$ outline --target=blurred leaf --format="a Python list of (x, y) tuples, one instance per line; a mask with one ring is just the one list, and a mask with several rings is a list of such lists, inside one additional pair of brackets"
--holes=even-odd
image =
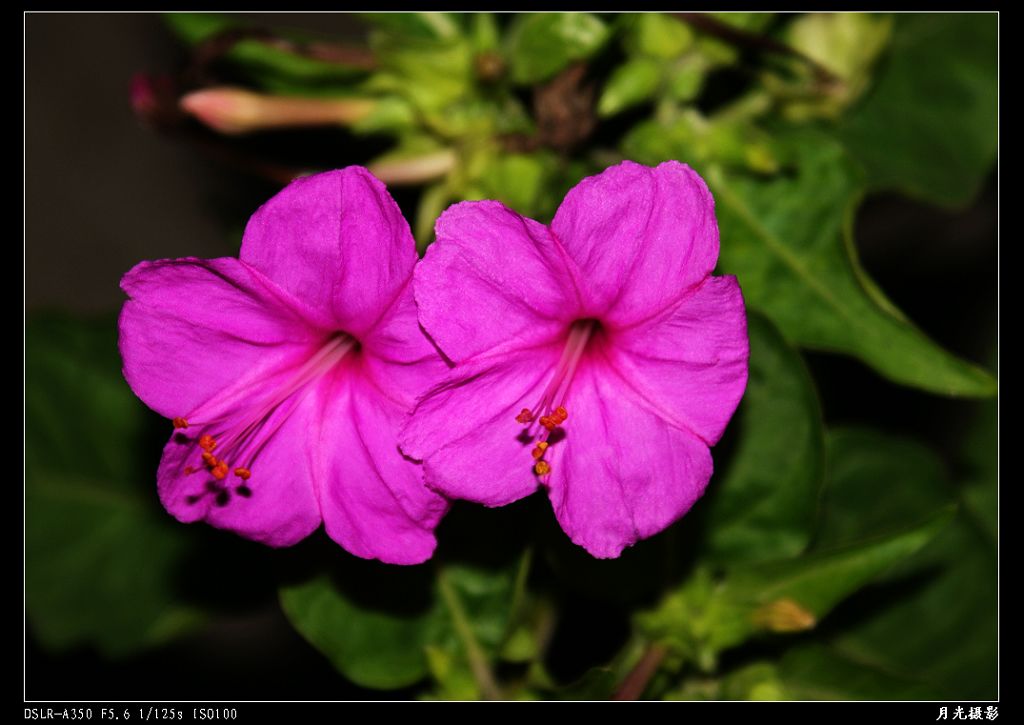
[(470, 32), (475, 52), (479, 53), (483, 52), (496, 51), (500, 45), (501, 35), (495, 16), (491, 13), (482, 12), (472, 14), (470, 21)]
[(747, 302), (767, 313), (788, 338), (801, 345), (856, 355), (886, 377), (900, 383), (947, 395), (988, 396), (995, 394), (995, 381), (989, 373), (944, 351), (909, 322), (864, 273), (856, 259), (851, 228), (855, 203), (860, 197), (863, 181), (839, 144), (817, 132), (805, 132), (787, 139), (797, 158), (793, 173), (765, 179), (712, 168), (708, 177), (715, 195), (722, 240), (720, 268), (739, 277)]
[(964, 472), (961, 493), (966, 513), (987, 533), (992, 542), (998, 541), (998, 469), (999, 463), (998, 402), (994, 399), (981, 404), (961, 455)]
[(623, 44), (629, 55), (639, 55), (659, 59), (668, 59), (677, 57), (693, 45), (693, 32), (688, 25), (677, 19), (662, 13), (637, 13), (621, 16), (626, 20), (627, 29), (623, 38)]
[(679, 686), (663, 695), (661, 699), (672, 700), (702, 701), (709, 700), (741, 700), (760, 701), (785, 699), (785, 694), (776, 666), (768, 662), (755, 662), (730, 671), (717, 678), (688, 678)]
[(751, 352), (748, 385), (733, 426), (738, 426), (738, 445), (726, 468), (712, 484), (706, 500), (698, 506), (706, 532), (702, 560), (731, 565), (797, 555), (808, 546), (814, 527), (820, 489), (824, 475), (824, 442), (821, 412), (814, 386), (799, 354), (789, 346), (768, 320), (755, 313), (748, 314), (748, 328)]
[(664, 643), (684, 662), (692, 662), (703, 672), (715, 670), (719, 653), (761, 633), (770, 632), (785, 634), (812, 628), (841, 601), (925, 545), (949, 522), (950, 514), (946, 511), (912, 528), (838, 549), (769, 562), (741, 566), (727, 571), (723, 580), (715, 580), (704, 570), (698, 570), (678, 589), (672, 592), (655, 609), (636, 615), (637, 627), (647, 638)]
[(611, 699), (618, 686), (618, 675), (613, 669), (596, 667), (589, 670), (577, 680), (567, 685), (553, 689), (550, 693), (552, 699), (567, 701), (577, 701), (586, 700), (603, 701)]
[(56, 316), (30, 319), (26, 332), (26, 383), (25, 578), (27, 611), (31, 627), (43, 645), (57, 650), (90, 643), (109, 656), (121, 656), (164, 641), (201, 623), (201, 612), (180, 602), (175, 580), (191, 551), (192, 536), (159, 508), (155, 483), (155, 462), (146, 452), (153, 449), (146, 431), (150, 419), (144, 405), (136, 399), (121, 376), (114, 319), (86, 323)]
[[(913, 681), (925, 697), (949, 699), (988, 699), (996, 697), (997, 665), (997, 566), (995, 541), (970, 507), (962, 506), (951, 526), (872, 591), (864, 593), (850, 613), (853, 621), (834, 636), (829, 644), (842, 657), (873, 665), (877, 670)], [(951, 497), (952, 491), (934, 479), (929, 492), (926, 478), (941, 470), (941, 463), (925, 449), (875, 431), (839, 430), (829, 438), (830, 478), (824, 503), (824, 526), (846, 521), (843, 535), (859, 536), (878, 527), (880, 519), (911, 518)], [(876, 482), (879, 474), (898, 478), (899, 487), (883, 487)], [(994, 476), (974, 484), (994, 491), (997, 483)]]
[(649, 119), (636, 124), (622, 140), (623, 155), (633, 160), (650, 165), (655, 165), (668, 159), (677, 159), (698, 167), (715, 164), (763, 173), (775, 173), (780, 163), (777, 158), (780, 149), (771, 137), (744, 119), (708, 118), (695, 109), (689, 108), (662, 118)]
[(872, 91), (840, 126), (840, 137), (866, 170), (871, 189), (895, 189), (932, 202), (952, 205), (969, 203), (994, 162), (997, 148), (997, 14), (898, 14), (887, 62), (881, 67)]
[(869, 84), (873, 65), (888, 43), (892, 27), (892, 17), (854, 13), (810, 13), (802, 15), (787, 27), (785, 35), (788, 45), (830, 71), (839, 80), (826, 84), (810, 78), (811, 70), (803, 65), (805, 87), (803, 92), (784, 83), (777, 89), (798, 96), (784, 100), (782, 111), (787, 118), (800, 121), (816, 117), (838, 118), (847, 107), (861, 96)]
[(681, 102), (687, 102), (696, 98), (700, 93), (708, 69), (706, 63), (698, 56), (690, 54), (674, 62), (668, 67), (664, 92), (666, 97), (671, 100)]
[(816, 551), (794, 559), (757, 565), (731, 571), (728, 584), (730, 599), (756, 608), (756, 612), (765, 612), (765, 605), (771, 606), (781, 601), (790, 600), (819, 620), (843, 599), (897, 563), (920, 549), (933, 538), (949, 523), (951, 512), (948, 508), (929, 517), (926, 521), (903, 531), (861, 541), (841, 548)]
[(449, 39), (457, 37), (461, 32), (458, 16), (451, 13), (437, 12), (419, 12), (417, 13), (365, 13), (361, 14), (362, 19), (375, 27), (384, 29), (394, 34), (406, 36), (410, 38)]
[(487, 198), (501, 201), (518, 213), (528, 217), (537, 217), (542, 195), (546, 194), (555, 161), (551, 155), (541, 152), (530, 154), (505, 154), (495, 158), (483, 174), (480, 182)]
[(416, 213), (415, 234), (417, 249), (421, 255), (434, 239), (434, 225), (441, 214), (453, 200), (447, 185), (443, 181), (426, 187), (421, 194)]
[[(875, 663), (859, 661), (843, 655), (834, 649), (818, 643), (806, 643), (786, 651), (778, 665), (779, 678), (784, 689), (786, 699), (813, 700), (918, 700), (931, 698), (920, 682), (887, 671)], [(948, 693), (937, 697), (946, 700)]]
[[(426, 605), (412, 611), (404, 611), (402, 577), (415, 575), (415, 570), (391, 572), (380, 568), (384, 565), (369, 564), (376, 578), (394, 580), (377, 585), (377, 590), (386, 588), (399, 598), (386, 608), (380, 604), (359, 604), (354, 595), (361, 585), (358, 581), (337, 581), (325, 575), (301, 584), (284, 587), (280, 592), (282, 608), (292, 625), (343, 674), (357, 684), (378, 689), (393, 689), (410, 685), (433, 673), (447, 693), (461, 692), (470, 681), (465, 641), (458, 631), (454, 613), (439, 591), (440, 581), (433, 582)], [(448, 565), (443, 575), (455, 594), (477, 643), (489, 659), (495, 659), (506, 634), (512, 613), (514, 574), (510, 569), (493, 570), (460, 565)]]
[(590, 13), (529, 13), (515, 16), (507, 35), (507, 54), (510, 60), (512, 80), (521, 84), (534, 84), (548, 79), (575, 61), (590, 57), (604, 45), (610, 34), (603, 20)]
[(756, 33), (764, 29), (772, 22), (775, 17), (775, 13), (755, 12), (710, 12), (708, 15), (730, 26), (743, 30)]
[(439, 609), (432, 608), (418, 614), (402, 615), (361, 607), (352, 602), (336, 585), (329, 576), (323, 575), (302, 584), (283, 588), (280, 594), (282, 608), (289, 620), (304, 637), (327, 657), (336, 668), (350, 680), (362, 686), (380, 689), (395, 689), (415, 683), (424, 677), (428, 672), (424, 649), (441, 626)]
[(599, 115), (603, 117), (611, 116), (654, 97), (661, 81), (663, 70), (661, 61), (650, 58), (634, 58), (616, 67), (604, 88), (598, 102), (597, 109)]
[(413, 128), (416, 121), (415, 112), (411, 105), (403, 99), (395, 96), (388, 96), (378, 99), (369, 114), (352, 125), (352, 130), (357, 133), (391, 133), (397, 135), (408, 134)]
[(915, 520), (949, 507), (955, 503), (955, 494), (942, 463), (930, 449), (916, 441), (895, 437), (880, 431), (863, 428), (840, 428), (830, 431), (827, 439), (828, 483), (824, 491), (814, 544), (817, 549), (833, 547), (885, 533), (905, 525), (908, 520)]
[(404, 97), (422, 113), (436, 112), (467, 95), (473, 82), (472, 52), (468, 41), (461, 36), (431, 37), (409, 36), (399, 33), (377, 30), (370, 35), (370, 43), (380, 67), (363, 86), (363, 92), (386, 93)]
[[(250, 37), (233, 44), (223, 57), (246, 74), (249, 80), (266, 89), (281, 93), (301, 93), (306, 94), (325, 91), (344, 95), (354, 80), (366, 75), (364, 69), (326, 61), (287, 51)], [(180, 38), (191, 45), (196, 45), (226, 31), (256, 26), (222, 15), (203, 13), (168, 13), (163, 16), (169, 28)], [(293, 32), (282, 36), (300, 40)]]

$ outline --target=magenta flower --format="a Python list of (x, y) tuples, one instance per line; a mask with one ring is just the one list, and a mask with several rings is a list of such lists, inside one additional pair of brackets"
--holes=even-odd
[(718, 256), (718, 234), (712, 198), (702, 179), (688, 167), (672, 161), (653, 169), (626, 161), (580, 183), (567, 195), (549, 228), (491, 201), (457, 203), (436, 222), (437, 238), (416, 270), (414, 289), (421, 325), (456, 367), (421, 398), (401, 435), (402, 451), (422, 461), (428, 485), (449, 496), (500, 507), (546, 487), (558, 521), (571, 539), (597, 557), (617, 557), (626, 546), (660, 531), (686, 513), (703, 492), (713, 470), (709, 447), (719, 440), (746, 387), (749, 347), (742, 294), (734, 277), (710, 277)]
[(411, 283), (417, 256), (409, 227), (384, 186), (365, 169), (351, 167), (295, 181), (258, 210), (245, 229), (240, 258), (164, 260), (139, 264), (122, 279), (122, 287), (129, 297), (120, 316), (120, 344), (126, 380), (145, 404), (174, 421), (175, 431), (165, 448), (158, 472), (158, 491), (165, 508), (182, 522), (201, 520), (273, 546), (294, 545), (323, 523), (329, 536), (355, 555), (404, 565), (429, 559), (436, 544), (433, 532), (448, 503), (423, 485), (420, 466), (403, 457), (397, 447), (397, 432), (418, 391), (446, 368), (418, 327)]

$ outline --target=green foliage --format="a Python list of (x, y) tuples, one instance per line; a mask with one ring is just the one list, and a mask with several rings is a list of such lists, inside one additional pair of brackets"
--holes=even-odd
[(820, 406), (812, 381), (798, 353), (787, 344), (769, 321), (757, 314), (749, 314), (748, 324), (751, 352), (748, 383), (741, 406), (731, 426), (739, 442), (727, 466), (716, 477), (698, 510), (705, 533), (701, 556), (713, 563), (735, 564), (795, 556), (806, 548), (813, 533), (820, 489), (824, 474), (824, 439)]
[[(352, 92), (346, 88), (366, 72), (361, 68), (318, 59), (273, 46), (256, 38), (243, 38), (230, 45), (223, 58), (253, 82), (265, 89), (279, 93), (347, 95)], [(253, 25), (237, 21), (233, 17), (203, 13), (168, 13), (163, 17), (169, 28), (185, 42), (195, 45), (211, 40), (220, 34), (257, 28)], [(303, 40), (299, 35), (292, 34), (294, 40)]]
[(604, 21), (597, 16), (586, 13), (535, 13), (516, 16), (508, 33), (506, 52), (510, 62), (511, 76), (516, 83), (529, 84), (545, 81), (575, 61), (586, 59), (598, 51), (609, 38), (609, 30)]
[(115, 328), (110, 318), (87, 324), (56, 316), (31, 320), (26, 333), (26, 454), (25, 513), (26, 606), (31, 629), (45, 646), (58, 650), (88, 644), (109, 655), (125, 655), (196, 627), (202, 620), (201, 611), (183, 601), (175, 577), (195, 551), (196, 539), (167, 515), (157, 503), (154, 452), (159, 450), (159, 439), (146, 435), (150, 416), (121, 378)]
[(804, 132), (785, 138), (795, 155), (792, 173), (764, 179), (713, 168), (708, 176), (716, 199), (722, 239), (720, 268), (740, 278), (747, 303), (767, 313), (789, 339), (803, 346), (854, 354), (890, 380), (948, 395), (989, 396), (995, 394), (995, 381), (987, 372), (942, 350), (925, 336), (887, 300), (859, 266), (853, 242), (852, 215), (862, 190), (862, 176), (837, 142), (818, 132)]
[[(995, 698), (997, 625), (996, 596), (997, 581), (995, 540), (990, 536), (995, 524), (995, 510), (983, 512), (962, 501), (965, 492), (979, 490), (996, 491), (995, 473), (955, 488), (943, 483), (940, 464), (935, 455), (923, 447), (872, 431), (839, 429), (829, 437), (831, 475), (824, 503), (822, 534), (837, 538), (863, 534), (885, 525), (882, 519), (899, 520), (960, 499), (960, 508), (953, 523), (882, 586), (862, 599), (857, 616), (831, 639), (832, 648), (848, 658), (872, 664), (878, 671), (892, 673), (911, 681), (929, 698), (988, 699)], [(884, 487), (877, 477), (883, 469), (899, 476), (900, 487)], [(988, 406), (979, 429), (989, 428), (995, 420), (994, 406)], [(996, 438), (985, 437), (982, 450), (990, 449)]]
[(867, 98), (839, 123), (839, 137), (866, 169), (869, 187), (898, 190), (936, 203), (961, 206), (972, 199), (992, 166), (997, 148), (997, 17), (995, 13), (959, 14), (902, 14), (896, 17), (891, 47)]
[[(675, 15), (368, 13), (367, 62), (355, 68), (302, 54), (303, 36), (272, 31), (287, 43), (266, 42), (235, 16), (169, 14), (169, 27), (192, 47), (236, 31), (216, 69), (272, 93), (372, 97), (373, 112), (339, 133), (369, 135), (365, 163), (390, 184), (414, 187), (399, 195), (422, 251), (432, 241), (434, 221), (449, 204), (466, 199), (497, 199), (526, 216), (549, 221), (568, 188), (625, 157), (651, 166), (672, 158), (692, 165), (712, 187), (722, 240), (718, 273), (737, 275), (747, 304), (751, 357), (747, 391), (714, 457), (716, 472), (706, 495), (680, 523), (609, 562), (596, 560), (566, 541), (542, 495), (499, 511), (460, 509), (472, 533), (460, 539), (442, 527), (435, 561), (416, 567), (393, 567), (352, 558), (331, 546), (332, 557), (310, 562), (301, 546), (282, 573), (261, 565), (257, 595), (277, 595), (286, 619), (341, 675), (360, 686), (423, 699), (609, 699), (652, 652), (658, 662), (642, 696), (666, 699), (990, 699), (997, 680), (997, 427), (994, 376), (932, 343), (879, 289), (857, 262), (855, 217), (864, 195), (888, 189), (946, 206), (970, 202), (991, 170), (996, 153), (997, 19), (993, 14), (927, 15), (715, 13), (711, 17), (742, 32), (739, 39)], [(197, 563), (220, 539), (206, 527), (182, 527), (159, 507), (154, 471), (166, 430), (131, 393), (120, 374), (113, 319), (90, 324), (51, 316), (29, 322), (26, 340), (26, 591), (28, 626), (44, 649), (91, 647), (108, 656), (126, 656), (207, 622), (212, 607), (195, 589), (234, 587)], [(963, 450), (947, 450), (943, 461), (925, 444), (868, 427), (837, 427), (824, 413), (800, 347), (855, 356), (888, 381), (937, 394), (990, 400), (974, 406), (978, 413)], [(778, 53), (759, 34), (799, 52)]]
[[(491, 569), (451, 564), (435, 574), (428, 566), (399, 571), (376, 563), (364, 566), (363, 582), (373, 582), (374, 605), (360, 605), (357, 599), (360, 593), (351, 585), (324, 574), (303, 583), (284, 587), (280, 595), (284, 612), (299, 632), (331, 661), (346, 677), (363, 686), (380, 689), (393, 689), (411, 685), (431, 674), (447, 697), (477, 698), (482, 695), (471, 673), (474, 656), (494, 660), (511, 631), (516, 580), (514, 569)], [(421, 600), (411, 612), (407, 609), (410, 597), (418, 596)]]

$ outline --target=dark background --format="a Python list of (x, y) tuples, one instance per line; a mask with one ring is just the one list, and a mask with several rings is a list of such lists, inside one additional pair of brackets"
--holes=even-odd
[[(25, 18), (25, 302), (27, 313), (58, 309), (86, 315), (116, 312), (124, 298), (117, 284), (123, 273), (143, 259), (185, 256), (212, 257), (235, 254), (244, 219), (277, 188), (205, 155), (183, 139), (163, 137), (137, 120), (128, 101), (132, 73), (176, 69), (184, 60), (184, 51), (163, 27), (158, 14), (29, 14)], [(42, 652), (26, 631), (26, 698), (31, 699), (337, 699), (380, 696), (351, 686), (295, 633), (272, 603), (219, 619), (201, 633), (136, 658), (113, 663), (86, 649), (57, 655)], [(973, 205), (952, 213), (889, 194), (869, 197), (857, 216), (857, 237), (863, 265), (896, 304), (932, 338), (955, 354), (994, 368), (997, 309), (997, 185), (994, 173)], [(941, 452), (951, 450), (974, 415), (976, 404), (933, 396), (885, 382), (854, 359), (808, 353), (828, 424), (865, 423), (922, 438)], [(350, 37), (360, 32), (359, 22), (350, 15), (266, 17), (268, 24), (303, 27)], [(323, 157), (338, 165), (368, 161), (365, 156), (349, 156), (359, 147), (340, 130), (329, 137)], [(270, 148), (283, 142), (280, 137), (253, 140)], [(410, 198), (396, 195), (410, 219)], [(298, 548), (318, 548), (322, 543), (315, 537)], [(315, 152), (320, 135), (304, 140)], [(400, 699), (401, 691), (383, 695)]]

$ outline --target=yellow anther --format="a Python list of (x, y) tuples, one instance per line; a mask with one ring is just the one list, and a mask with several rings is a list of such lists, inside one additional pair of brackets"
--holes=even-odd
[(551, 469), (550, 464), (546, 461), (542, 460), (538, 460), (534, 467), (534, 471), (538, 476), (542, 476), (550, 473)]
[(184, 429), (189, 427), (188, 421), (182, 417), (175, 417), (172, 421), (173, 425), (175, 429)]

